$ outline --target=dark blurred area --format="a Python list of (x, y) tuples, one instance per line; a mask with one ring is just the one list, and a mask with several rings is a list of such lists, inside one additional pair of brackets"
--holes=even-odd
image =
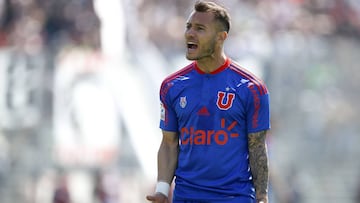
[[(160, 134), (158, 130), (158, 88), (163, 77), (189, 63), (185, 58), (183, 34), (185, 23), (195, 1), (132, 0), (0, 0), (0, 203), (28, 202), (33, 203), (72, 202), (87, 203), (144, 202), (146, 194), (153, 191), (156, 150)], [(360, 58), (360, 0), (217, 0), (230, 10), (232, 25), (225, 49), (227, 54), (266, 81), (271, 95), (272, 128), (268, 137), (271, 172), (270, 203), (310, 203), (314, 202), (345, 203), (359, 202), (360, 178), (360, 122), (360, 74), (358, 62)]]
[(81, 46), (88, 46), (94, 48), (100, 48), (100, 43), (99, 32), (100, 22), (94, 10), (93, 3), (91, 0), (77, 1), (72, 1), (60, 0), (56, 1), (40, 0), (19, 1), (15, 0), (3, 0), (1, 4), (1, 46), (15, 46), (21, 49), (27, 49), (22, 47), (28, 43), (38, 44), (37, 46), (43, 45), (44, 49), (50, 46), (68, 45)]

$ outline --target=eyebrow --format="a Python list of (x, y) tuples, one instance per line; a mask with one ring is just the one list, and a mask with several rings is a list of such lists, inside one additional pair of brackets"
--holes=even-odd
[(189, 22), (186, 23), (187, 26), (190, 25), (201, 27), (206, 27), (206, 25), (198, 23), (195, 23), (193, 24)]

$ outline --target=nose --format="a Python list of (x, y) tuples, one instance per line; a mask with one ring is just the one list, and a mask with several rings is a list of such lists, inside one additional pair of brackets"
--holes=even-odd
[(194, 35), (194, 29), (190, 28), (187, 28), (185, 31), (185, 37), (193, 37)]

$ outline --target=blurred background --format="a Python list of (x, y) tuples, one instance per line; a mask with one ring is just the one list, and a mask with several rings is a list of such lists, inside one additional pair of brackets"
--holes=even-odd
[[(183, 35), (186, 20), (195, 1), (135, 0), (0, 0), (0, 203), (146, 203), (145, 196), (153, 192), (156, 179), (156, 153), (162, 136), (158, 126), (160, 116), (158, 96), (160, 84), (166, 75), (188, 64), (184, 56), (185, 49)], [(232, 18), (232, 27), (225, 48), (227, 55), (265, 80), (270, 91), (272, 128), (268, 137), (271, 173), (270, 203), (360, 203), (360, 73), (359, 69), (360, 49), (360, 0), (224, 0), (219, 2), (229, 8)]]

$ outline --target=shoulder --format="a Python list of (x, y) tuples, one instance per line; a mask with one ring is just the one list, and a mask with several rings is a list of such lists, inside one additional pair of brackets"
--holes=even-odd
[(265, 82), (251, 72), (245, 68), (236, 63), (237, 62), (232, 61), (230, 65), (229, 64), (229, 69), (233, 71), (235, 75), (239, 77), (240, 79), (240, 84), (245, 86), (251, 91), (258, 91), (260, 95), (268, 94), (268, 90), (266, 85)]
[(183, 77), (185, 77), (185, 75), (189, 73), (195, 69), (195, 67), (194, 63), (192, 63), (188, 65), (173, 73), (169, 75), (162, 81), (161, 86), (161, 91), (167, 91), (170, 87), (174, 85), (174, 81), (177, 80), (182, 80)]

